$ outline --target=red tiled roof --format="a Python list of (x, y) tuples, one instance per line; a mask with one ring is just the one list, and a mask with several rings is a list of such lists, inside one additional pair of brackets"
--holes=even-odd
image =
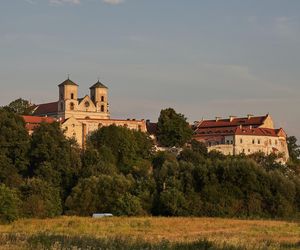
[(58, 111), (58, 102), (51, 102), (53, 103), (48, 103), (37, 105), (37, 107), (35, 111), (34, 112), (35, 115), (43, 115), (57, 113)]
[(238, 127), (235, 134), (238, 135), (248, 135), (265, 136), (269, 136), (278, 137), (278, 134), (279, 130), (277, 129), (259, 128), (255, 128), (243, 127), (242, 128)]
[(233, 118), (230, 122), (230, 119), (210, 120), (208, 120), (200, 121), (197, 127), (205, 128), (220, 127), (227, 127), (243, 125), (244, 126), (257, 126), (262, 125), (267, 116), (263, 116), (259, 117), (253, 117), (247, 118), (249, 117), (241, 118)]
[(262, 136), (266, 136), (279, 137), (279, 132), (283, 131), (281, 130), (283, 129), (276, 129), (260, 128), (240, 127), (225, 127), (221, 128), (198, 128), (195, 132), (194, 137), (211, 137), (218, 136), (223, 135), (221, 136), (230, 135), (249, 135)]
[(39, 124), (43, 122), (46, 123), (52, 123), (56, 121), (56, 119), (51, 117), (47, 117), (31, 116), (22, 116), (26, 124)]
[(223, 135), (231, 135), (235, 134), (236, 128), (237, 127), (221, 127), (209, 128), (205, 128), (199, 127), (201, 128), (197, 128), (194, 133), (196, 134), (194, 135), (216, 135), (214, 134)]

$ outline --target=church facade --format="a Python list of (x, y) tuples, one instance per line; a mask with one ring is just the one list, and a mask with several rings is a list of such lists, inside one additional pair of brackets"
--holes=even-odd
[(90, 95), (87, 95), (82, 98), (78, 98), (78, 84), (72, 81), (69, 78), (58, 85), (59, 91), (59, 101), (37, 105), (36, 106), (33, 113), (34, 117), (30, 116), (24, 116), (25, 123), (30, 133), (39, 123), (44, 122), (50, 123), (55, 121), (59, 121), (63, 130), (64, 130), (67, 137), (71, 138), (75, 138), (79, 145), (79, 146), (84, 147), (88, 135), (92, 132), (103, 126), (113, 125), (126, 127), (130, 129), (146, 132), (146, 122), (142, 120), (129, 119), (125, 120), (119, 119), (110, 119), (108, 96), (108, 88), (99, 81), (94, 84), (90, 87)]

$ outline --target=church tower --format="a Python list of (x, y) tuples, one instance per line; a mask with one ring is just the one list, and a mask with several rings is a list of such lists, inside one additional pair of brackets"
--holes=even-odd
[(90, 95), (91, 99), (95, 105), (98, 112), (103, 114), (105, 118), (103, 119), (108, 119), (110, 118), (109, 114), (108, 97), (108, 88), (98, 80), (91, 88), (90, 86)]
[(66, 118), (66, 113), (68, 113), (73, 112), (77, 110), (78, 102), (78, 85), (72, 81), (69, 78), (57, 86), (59, 87), (59, 96), (58, 109), (59, 117)]

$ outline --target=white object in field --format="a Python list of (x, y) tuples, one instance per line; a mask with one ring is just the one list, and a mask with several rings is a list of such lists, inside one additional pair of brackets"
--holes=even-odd
[(114, 215), (110, 213), (94, 213), (92, 216), (92, 218), (100, 218), (107, 217), (111, 217)]

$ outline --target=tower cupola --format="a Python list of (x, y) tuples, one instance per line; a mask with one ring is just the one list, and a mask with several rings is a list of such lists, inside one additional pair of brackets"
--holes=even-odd
[(97, 112), (99, 112), (108, 114), (109, 113), (108, 108), (108, 88), (102, 83), (98, 80), (94, 85), (90, 87), (90, 95), (91, 99), (94, 103), (97, 108)]

